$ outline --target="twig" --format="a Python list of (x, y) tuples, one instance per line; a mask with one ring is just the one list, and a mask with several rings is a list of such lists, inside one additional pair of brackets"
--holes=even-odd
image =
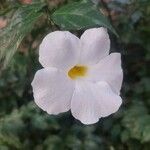
[(111, 12), (110, 14), (111, 11), (107, 5), (108, 4), (104, 1), (106, 0), (101, 0), (101, 3), (107, 12), (108, 13), (108, 17), (111, 23), (112, 23)]

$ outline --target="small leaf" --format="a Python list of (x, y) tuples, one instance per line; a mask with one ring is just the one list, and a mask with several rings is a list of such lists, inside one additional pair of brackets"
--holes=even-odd
[(74, 2), (65, 6), (64, 6), (57, 10), (52, 14), (52, 18), (54, 22), (55, 23), (61, 27), (62, 29), (71, 30), (77, 30), (89, 28), (94, 27), (102, 26), (107, 28), (113, 32), (113, 33), (117, 35), (116, 31), (114, 30), (112, 26), (108, 20), (99, 10), (92, 2), (82, 1), (80, 2)]
[(19, 45), (22, 40), (26, 35), (26, 34), (30, 32), (36, 20), (41, 16), (42, 12), (40, 12), (41, 8), (45, 5), (42, 5), (42, 3), (33, 3), (35, 4), (27, 5), (21, 5), (14, 13), (11, 19), (9, 24), (4, 28), (1, 30), (0, 31), (0, 62), (2, 66), (0, 66), (1, 67), (5, 67), (8, 63), (16, 51)]
[(122, 124), (125, 129), (123, 132), (122, 136), (122, 140), (125, 141), (131, 138), (139, 140), (144, 143), (150, 141), (150, 136), (148, 131), (150, 128), (150, 114), (149, 116), (148, 111), (142, 102), (137, 102), (136, 100), (136, 103), (129, 108), (124, 114), (125, 114), (122, 121)]

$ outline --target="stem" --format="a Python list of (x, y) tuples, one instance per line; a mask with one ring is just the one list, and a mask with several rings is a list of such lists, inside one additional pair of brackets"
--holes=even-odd
[(110, 11), (109, 7), (108, 7), (106, 2), (103, 0), (101, 0), (101, 3), (107, 12), (108, 13), (108, 17), (111, 23), (112, 23), (112, 20)]

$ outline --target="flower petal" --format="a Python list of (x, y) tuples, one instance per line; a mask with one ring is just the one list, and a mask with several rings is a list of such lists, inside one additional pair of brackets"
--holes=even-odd
[(94, 83), (86, 81), (81, 81), (77, 83), (73, 96), (71, 102), (71, 111), (74, 117), (79, 120), (84, 124), (91, 124), (96, 123), (99, 119), (100, 117), (104, 117), (109, 115), (115, 112), (119, 109), (120, 106), (122, 101), (120, 97), (114, 93), (112, 91), (108, 84), (105, 82)]
[(109, 54), (110, 46), (110, 41), (109, 36), (106, 29), (102, 27), (100, 28), (94, 28), (86, 30), (81, 37), (81, 54), (80, 58), (81, 64), (94, 64), (99, 62), (100, 60), (101, 59), (105, 57)]
[(99, 106), (96, 98), (94, 94), (95, 86), (94, 84), (87, 82), (79, 81), (81, 82), (77, 82), (73, 96), (71, 102), (71, 110), (72, 114), (75, 118), (79, 120), (84, 124), (92, 124), (98, 122), (99, 118), (100, 110), (100, 106)]
[(39, 60), (43, 67), (54, 67), (62, 69), (67, 69), (76, 64), (78, 60), (79, 50), (79, 39), (74, 35), (67, 31), (56, 31), (47, 35), (43, 40), (40, 46), (39, 53)]
[(59, 113), (68, 111), (70, 108), (71, 99), (74, 89), (74, 85), (72, 81), (61, 71), (55, 68), (45, 68), (40, 70), (36, 73), (32, 83), (33, 91), (35, 102), (39, 107), (45, 111), (50, 114), (57, 114)]
[(99, 103), (101, 106), (101, 117), (105, 117), (111, 115), (111, 114), (116, 112), (116, 110), (117, 112), (119, 108), (122, 103), (122, 101), (121, 97), (114, 93), (109, 85), (110, 84), (108, 84), (105, 82), (98, 82), (99, 91), (98, 89), (97, 93), (98, 91), (97, 98), (99, 98)]
[(111, 53), (110, 55), (103, 59), (97, 64), (90, 67), (89, 70), (87, 78), (87, 80), (94, 81), (94, 82), (101, 81), (105, 81), (110, 84), (111, 87), (113, 91), (117, 93), (118, 95), (120, 92), (120, 91), (122, 83), (123, 78), (123, 74), (121, 66), (121, 57), (120, 53)]

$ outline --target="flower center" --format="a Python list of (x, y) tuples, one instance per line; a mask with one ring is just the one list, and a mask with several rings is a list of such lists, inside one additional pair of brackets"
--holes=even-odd
[(78, 77), (84, 77), (86, 75), (87, 71), (87, 67), (85, 66), (75, 65), (77, 66), (75, 66), (68, 71), (68, 76), (72, 79), (76, 79)]

